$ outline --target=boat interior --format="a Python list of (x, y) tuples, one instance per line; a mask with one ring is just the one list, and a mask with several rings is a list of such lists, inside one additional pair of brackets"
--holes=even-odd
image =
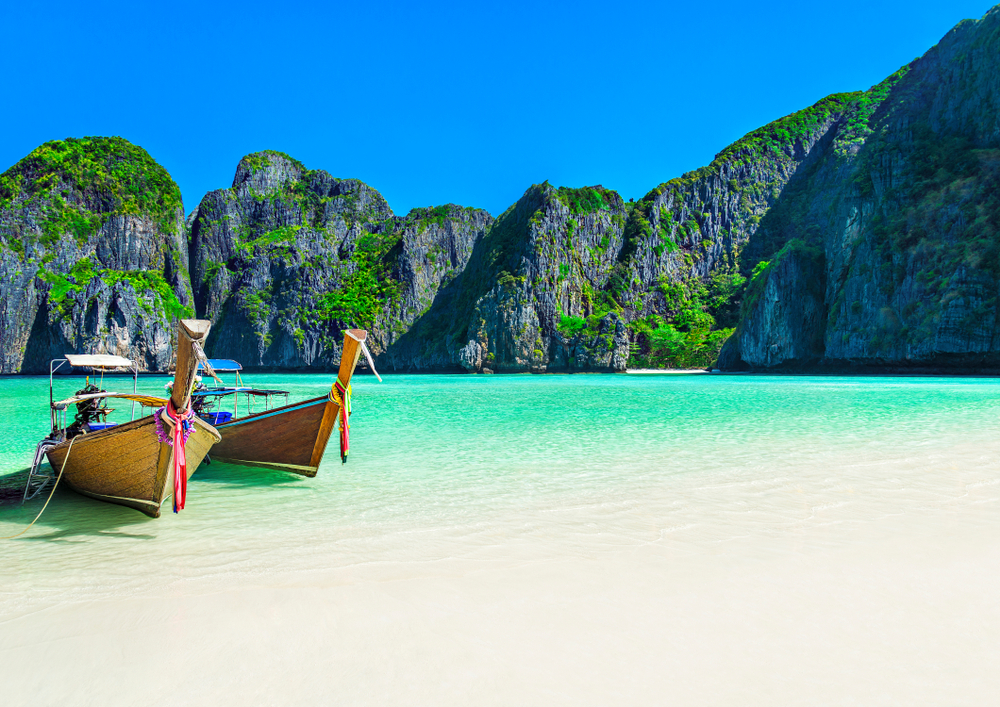
[[(241, 374), (243, 367), (239, 362), (229, 359), (208, 359), (206, 369), (205, 362), (199, 363), (198, 375), (208, 373), (216, 382), (214, 386), (203, 382), (199, 383), (192, 394), (192, 405), (195, 411), (200, 417), (214, 426), (221, 425), (240, 417), (240, 395), (244, 396), (243, 416), (269, 410), (279, 405), (288, 404), (288, 391), (284, 390), (256, 388), (245, 384)], [(234, 385), (226, 385), (217, 374), (234, 374)]]

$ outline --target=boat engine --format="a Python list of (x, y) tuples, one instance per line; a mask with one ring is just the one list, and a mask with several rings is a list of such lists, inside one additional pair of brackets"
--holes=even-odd
[[(103, 425), (108, 414), (114, 410), (105, 407), (106, 400), (99, 398), (81, 401), (76, 404), (77, 412), (73, 422), (67, 429), (67, 439), (74, 437), (82, 432), (90, 431), (92, 423)], [(75, 395), (84, 395), (105, 392), (92, 383), (88, 383), (83, 389), (76, 391)]]

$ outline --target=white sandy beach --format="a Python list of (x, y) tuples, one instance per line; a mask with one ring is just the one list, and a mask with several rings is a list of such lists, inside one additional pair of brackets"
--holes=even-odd
[(510, 557), (501, 546), (475, 561), (448, 560), (273, 576), (246, 586), (211, 586), (197, 582), (171, 591), (103, 601), (70, 602), (5, 621), (0, 639), (6, 705), (213, 704), (629, 705), (844, 704), (885, 705), (986, 705), (1000, 698), (995, 666), (1000, 662), (1000, 603), (996, 602), (1000, 565), (996, 522), (916, 528), (904, 518), (854, 530), (850, 548), (844, 548), (843, 527), (821, 529), (801, 537), (677, 556), (665, 545), (568, 558)]

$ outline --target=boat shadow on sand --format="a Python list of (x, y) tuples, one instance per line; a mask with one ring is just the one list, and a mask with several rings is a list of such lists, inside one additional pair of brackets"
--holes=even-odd
[[(52, 542), (80, 542), (86, 537), (110, 537), (149, 540), (157, 538), (158, 524), (163, 520), (151, 518), (131, 508), (101, 502), (80, 495), (61, 483), (47, 507), (30, 531), (16, 539)], [(226, 489), (261, 487), (281, 487), (284, 492), (310, 492), (309, 479), (282, 471), (245, 467), (216, 462), (210, 465), (202, 465), (189, 481), (188, 506), (196, 499), (199, 485), (214, 495)], [(29, 524), (42, 508), (52, 489), (51, 485), (46, 486), (32, 501), (22, 503), (24, 487), (30, 469), (26, 468), (20, 471), (0, 476), (0, 520), (5, 521), (2, 535), (17, 532)], [(170, 499), (163, 506), (162, 515), (170, 514)]]
[[(204, 483), (244, 487), (264, 486), (269, 487), (294, 487), (308, 481), (307, 477), (289, 472), (261, 467), (251, 467), (214, 461), (209, 464), (202, 464), (191, 478), (189, 483), (194, 484)], [(302, 490), (307, 490), (306, 486), (302, 486)]]
[[(129, 508), (102, 503), (83, 497), (61, 484), (42, 514), (31, 529), (16, 540), (56, 542), (81, 542), (85, 536), (95, 536), (141, 539), (152, 539), (157, 536), (141, 531), (154, 527), (145, 525), (153, 520)], [(47, 486), (31, 501), (22, 504), (24, 486), (29, 470), (24, 470), (0, 477), (0, 520), (5, 521), (4, 531), (11, 534), (25, 528), (42, 509), (52, 490), (51, 484)]]

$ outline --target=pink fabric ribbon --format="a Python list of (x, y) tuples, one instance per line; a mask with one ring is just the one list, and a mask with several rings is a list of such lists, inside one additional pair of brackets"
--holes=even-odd
[(174, 494), (174, 513), (184, 509), (186, 498), (187, 476), (186, 451), (185, 453), (186, 440), (193, 428), (192, 420), (194, 416), (193, 409), (189, 407), (184, 413), (177, 413), (173, 405), (172, 400), (168, 400), (165, 410), (168, 416), (173, 422), (172, 439), (167, 442), (173, 446)]

